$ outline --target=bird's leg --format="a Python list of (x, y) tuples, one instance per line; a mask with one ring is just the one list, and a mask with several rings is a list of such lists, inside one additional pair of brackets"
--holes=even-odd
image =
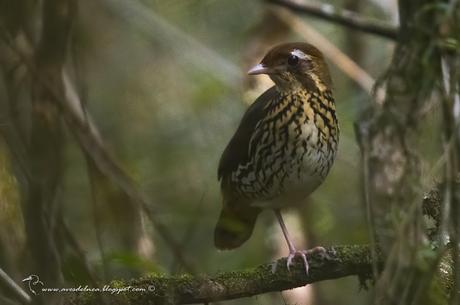
[(287, 258), (287, 268), (289, 272), (291, 267), (293, 258), (298, 255), (302, 258), (305, 268), (306, 273), (308, 276), (309, 266), (308, 261), (306, 255), (309, 254), (321, 252), (325, 255), (326, 251), (323, 247), (316, 247), (310, 250), (296, 250), (296, 249), (292, 241), (279, 209), (275, 209), (274, 211), (282, 230), (284, 236), (286, 240), (289, 250), (289, 254)]
[(280, 210), (276, 209), (274, 212), (281, 227), (282, 231), (287, 243), (289, 249), (289, 253), (295, 253), (296, 251), (295, 247), (291, 239), (286, 226), (282, 217)]

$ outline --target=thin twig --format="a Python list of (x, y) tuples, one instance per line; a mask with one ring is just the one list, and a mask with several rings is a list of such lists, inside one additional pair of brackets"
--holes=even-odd
[(290, 11), (285, 9), (278, 9), (274, 12), (280, 19), (291, 27), (293, 31), (294, 31), (311, 43), (317, 46), (332, 63), (333, 63), (342, 71), (352, 79), (369, 94), (372, 94), (373, 87), (375, 80), (364, 70), (349, 57), (333, 44), (326, 38), (312, 27), (307, 24)]
[(155, 45), (160, 41), (170, 48), (171, 54), (175, 55), (174, 59), (187, 65), (194, 64), (196, 68), (203, 70), (212, 75), (230, 87), (237, 88), (240, 84), (240, 67), (218, 52), (208, 46), (173, 24), (156, 12), (142, 1), (108, 0), (104, 0), (100, 2), (118, 18), (130, 26), (138, 30), (149, 42), (153, 42)]
[[(150, 203), (146, 196), (140, 191), (135, 182), (118, 164), (114, 158), (107, 149), (100, 136), (96, 126), (90, 119), (89, 114), (83, 116), (83, 111), (77, 107), (81, 104), (75, 91), (70, 81), (64, 81), (64, 96), (56, 95), (56, 100), (62, 106), (61, 109), (68, 123), (78, 140), (82, 148), (91, 158), (100, 171), (105, 175), (129, 197), (132, 201), (140, 206), (152, 223), (157, 232), (161, 235), (168, 245), (177, 259), (187, 271), (193, 272), (194, 268), (188, 263), (183, 254), (179, 245), (166, 226), (162, 224), (151, 210), (152, 203)], [(64, 80), (69, 79), (64, 72)]]
[(369, 170), (370, 172), (369, 150), (368, 146), (370, 141), (369, 140), (369, 136), (367, 130), (363, 132), (362, 136), (365, 137), (362, 141), (362, 145), (367, 147), (362, 149), (363, 169), (363, 180), (364, 198), (366, 209), (366, 214), (367, 224), (371, 245), (371, 252), (373, 259), (373, 266), (372, 270), (374, 278), (377, 279), (378, 277), (378, 268), (375, 260), (377, 256), (377, 240), (375, 222), (374, 220), (375, 214), (371, 200), (371, 189), (369, 185), (370, 177)]
[(372, 20), (361, 16), (351, 11), (345, 10), (340, 10), (331, 5), (327, 4), (314, 5), (310, 3), (298, 3), (287, 0), (266, 0), (266, 2), (285, 7), (300, 14), (306, 14), (325, 20), (338, 24), (343, 25), (349, 28), (376, 35), (385, 38), (396, 40), (398, 36), (398, 28), (378, 20)]
[(96, 285), (99, 281), (96, 275), (92, 271), (88, 262), (85, 252), (72, 232), (62, 218), (59, 221), (59, 228), (64, 236), (71, 249), (75, 252), (83, 265), (83, 268), (87, 275), (91, 284)]
[(18, 285), (17, 285), (15, 281), (9, 277), (7, 273), (5, 272), (0, 268), (0, 282), (2, 283), (11, 290), (21, 303), (26, 304), (32, 303), (31, 302), (31, 297)]

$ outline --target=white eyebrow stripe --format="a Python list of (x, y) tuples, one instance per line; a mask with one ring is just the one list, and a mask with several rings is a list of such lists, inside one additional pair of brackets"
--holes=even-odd
[(310, 56), (306, 54), (300, 50), (298, 49), (293, 49), (295, 50), (291, 51), (291, 54), (296, 56), (302, 59), (311, 59), (311, 56)]

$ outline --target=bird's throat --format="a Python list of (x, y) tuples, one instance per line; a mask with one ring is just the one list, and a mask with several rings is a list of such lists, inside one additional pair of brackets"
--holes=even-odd
[(315, 73), (308, 73), (296, 75), (289, 73), (283, 73), (279, 74), (270, 75), (270, 77), (274, 82), (276, 86), (278, 91), (282, 94), (301, 94), (306, 91), (312, 93), (316, 93), (321, 94), (327, 91), (329, 86)]

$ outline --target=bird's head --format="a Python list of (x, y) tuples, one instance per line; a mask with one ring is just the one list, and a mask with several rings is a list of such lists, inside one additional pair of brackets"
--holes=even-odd
[(287, 43), (276, 46), (267, 53), (261, 62), (248, 71), (249, 75), (267, 74), (275, 83), (279, 90), (284, 91), (296, 91), (302, 89), (306, 89), (314, 91), (318, 90), (322, 91), (331, 87), (331, 80), (327, 65), (322, 54), (317, 48), (310, 44), (306, 43), (297, 42), (295, 43)]
[(23, 279), (22, 282), (27, 282), (32, 280), (32, 278), (33, 280), (32, 275), (28, 276), (28, 277)]
[(35, 284), (39, 282), (41, 282), (39, 277), (36, 275), (33, 274), (31, 275), (21, 281), (24, 282), (29, 282), (33, 284)]

